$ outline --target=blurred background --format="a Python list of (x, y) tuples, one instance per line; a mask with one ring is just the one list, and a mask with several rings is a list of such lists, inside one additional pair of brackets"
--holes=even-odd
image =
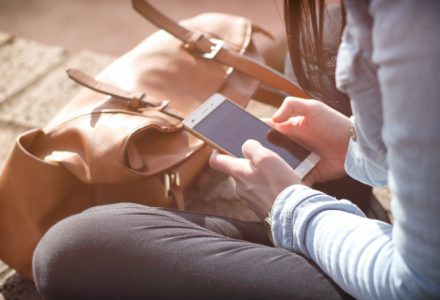
[[(132, 9), (131, 0), (0, 0), (0, 31), (6, 32), (18, 37), (30, 39), (50, 45), (61, 46), (67, 50), (76, 52), (86, 50), (117, 56), (127, 51), (148, 35), (157, 29)], [(173, 19), (179, 20), (191, 17), (204, 12), (221, 12), (244, 16), (271, 32), (276, 38), (275, 42), (263, 37), (257, 37), (257, 46), (273, 48), (273, 43), (278, 43), (281, 48), (284, 42), (283, 1), (279, 0), (151, 0), (150, 2)]]

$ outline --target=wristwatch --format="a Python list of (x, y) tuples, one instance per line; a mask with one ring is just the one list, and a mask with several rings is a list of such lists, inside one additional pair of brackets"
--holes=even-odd
[(272, 223), (272, 212), (270, 209), (269, 211), (264, 219), (264, 225), (266, 233), (272, 243), (273, 245), (274, 243), (271, 227)]
[(355, 129), (354, 124), (354, 116), (353, 116), (351, 117), (350, 118), (350, 125), (349, 129), (350, 137), (353, 141), (356, 141), (357, 138)]

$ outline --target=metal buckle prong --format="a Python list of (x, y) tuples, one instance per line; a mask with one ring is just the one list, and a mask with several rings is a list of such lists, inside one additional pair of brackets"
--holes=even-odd
[(217, 55), (224, 45), (224, 41), (222, 40), (217, 39), (213, 38), (208, 38), (208, 40), (212, 43), (213, 43), (210, 48), (210, 52), (205, 53), (201, 54), (202, 57), (208, 59), (213, 59)]
[[(210, 48), (209, 52), (205, 52), (201, 51), (196, 47), (195, 48), (193, 43), (189, 43), (184, 45), (184, 48), (191, 52), (194, 56), (195, 55), (202, 57), (206, 59), (214, 59), (219, 52), (223, 47), (224, 45), (224, 41), (219, 39), (212, 38), (208, 38), (208, 39), (212, 44)], [(196, 40), (200, 40), (203, 36), (204, 35), (200, 35)]]

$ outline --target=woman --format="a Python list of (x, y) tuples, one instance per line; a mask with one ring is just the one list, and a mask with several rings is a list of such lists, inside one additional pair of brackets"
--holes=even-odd
[[(270, 210), (271, 231), (276, 248), (272, 248), (261, 223), (249, 223), (184, 212), (177, 212), (130, 204), (97, 207), (58, 223), (41, 240), (34, 257), (34, 275), (38, 288), (47, 299), (130, 299), (161, 298), (276, 299), (301, 298), (338, 299), (351, 297), (373, 299), (409, 298), (414, 299), (440, 298), (440, 222), (436, 215), (440, 210), (440, 154), (439, 118), (440, 112), (440, 39), (440, 1), (367, 1), (345, 0), (346, 22), (336, 64), (336, 85), (350, 98), (354, 122), (321, 102), (288, 97), (270, 122), (272, 126), (290, 137), (303, 143), (322, 157), (321, 163), (302, 182), (288, 165), (277, 156), (254, 141), (248, 141), (243, 146), (244, 160), (214, 153), (210, 161), (212, 167), (231, 175), (236, 180), (238, 193), (262, 220)], [(327, 87), (332, 83), (330, 56), (324, 53), (323, 0), (317, 5), (311, 1), (286, 1), (287, 30), (294, 73), (300, 84), (312, 95), (321, 100), (339, 94)], [(342, 177), (345, 173), (373, 186), (388, 184), (393, 195), (392, 209), (395, 220), (394, 226), (366, 218), (354, 204), (345, 200), (340, 201), (306, 186), (311, 184)]]

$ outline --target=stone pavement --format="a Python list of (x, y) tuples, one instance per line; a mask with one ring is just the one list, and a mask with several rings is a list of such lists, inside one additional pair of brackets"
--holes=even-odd
[[(79, 91), (80, 87), (68, 79), (64, 71), (68, 67), (78, 68), (92, 75), (96, 74), (112, 61), (113, 57), (86, 51), (75, 53), (70, 53), (59, 47), (51, 47), (0, 32), (0, 171), (15, 139), (19, 134), (30, 129), (43, 126), (70, 99)], [(186, 194), (188, 201), (188, 209), (227, 216), (247, 220), (256, 220), (255, 216), (236, 196), (233, 190), (231, 180), (223, 175), (206, 168), (201, 174)], [(24, 278), (0, 261), (0, 300), (17, 299), (42, 299), (36, 291), (32, 281)], [(270, 116), (275, 108), (251, 101), (248, 109), (258, 116)], [(374, 191), (383, 205), (389, 210), (389, 195), (386, 189)]]

